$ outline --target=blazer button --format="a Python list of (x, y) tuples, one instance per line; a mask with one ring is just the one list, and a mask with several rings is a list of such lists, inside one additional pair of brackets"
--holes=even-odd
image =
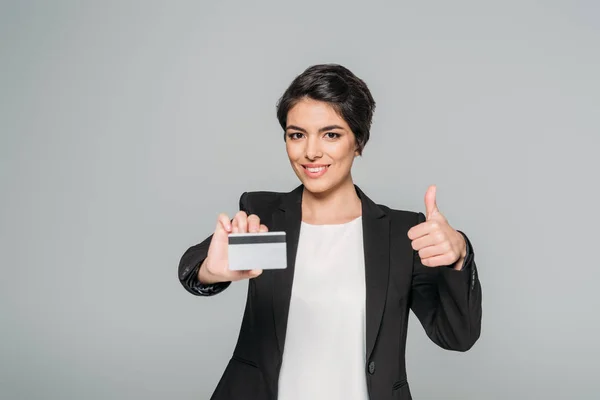
[(368, 366), (368, 370), (371, 375), (373, 375), (375, 371), (375, 362), (373, 361), (371, 361)]

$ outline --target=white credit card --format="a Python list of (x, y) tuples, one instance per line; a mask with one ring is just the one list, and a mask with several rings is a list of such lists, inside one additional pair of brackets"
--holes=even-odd
[(286, 232), (266, 232), (262, 233), (235, 233), (229, 234), (228, 238), (229, 242), (228, 248), (229, 270), (245, 270), (260, 269), (264, 270), (273, 269), (285, 269), (287, 265), (286, 236)]

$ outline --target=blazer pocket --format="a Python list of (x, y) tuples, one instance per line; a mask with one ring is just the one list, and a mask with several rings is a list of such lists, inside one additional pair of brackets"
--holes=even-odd
[(393, 393), (394, 392), (408, 385), (407, 379), (405, 378), (402, 379), (395, 382), (392, 388)]
[(392, 399), (397, 400), (412, 400), (411, 394), (409, 388), (408, 383), (406, 377), (394, 383), (392, 391)]
[(241, 399), (256, 400), (265, 400), (269, 398), (268, 391), (261, 369), (252, 361), (241, 358), (237, 356), (233, 356), (230, 360), (210, 400), (237, 400)]
[(258, 368), (258, 365), (254, 362), (238, 356), (237, 355), (233, 355), (231, 359), (253, 367)]

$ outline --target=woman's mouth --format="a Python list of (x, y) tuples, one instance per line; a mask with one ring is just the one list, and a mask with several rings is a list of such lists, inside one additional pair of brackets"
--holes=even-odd
[(304, 170), (306, 175), (310, 178), (318, 178), (325, 174), (327, 172), (329, 165), (302, 165), (303, 169)]

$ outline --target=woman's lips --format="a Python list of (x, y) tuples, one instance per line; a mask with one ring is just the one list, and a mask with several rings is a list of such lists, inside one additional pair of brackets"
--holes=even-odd
[(327, 171), (329, 167), (329, 165), (302, 165), (304, 171), (306, 175), (310, 178), (318, 178), (324, 175)]

